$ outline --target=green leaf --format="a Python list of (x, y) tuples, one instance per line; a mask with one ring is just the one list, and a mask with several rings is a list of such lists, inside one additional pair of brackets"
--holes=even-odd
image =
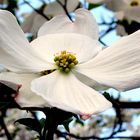
[(46, 120), (47, 119), (43, 118), (39, 120), (41, 128), (42, 129), (45, 125)]
[(41, 126), (39, 122), (38, 121), (38, 120), (31, 118), (23, 118), (21, 119), (20, 119), (16, 121), (15, 122), (15, 123), (19, 123), (26, 126), (32, 130), (33, 130), (39, 133), (40, 135), (41, 131)]
[(0, 100), (0, 109), (5, 108), (9, 105), (9, 102), (1, 102)]
[(77, 118), (76, 119), (76, 123), (78, 123), (82, 125), (83, 127), (84, 125), (84, 123), (81, 119)]
[(105, 92), (104, 91), (103, 95), (106, 99), (111, 100), (112, 99), (109, 93)]
[(69, 128), (69, 124), (73, 119), (74, 118), (69, 118), (69, 119), (64, 121), (63, 124), (64, 128), (69, 132), (70, 132)]
[(69, 125), (70, 124), (63, 124), (63, 125), (67, 132), (70, 132)]
[(88, 8), (88, 10), (91, 10), (101, 5), (102, 4), (93, 4), (89, 3)]

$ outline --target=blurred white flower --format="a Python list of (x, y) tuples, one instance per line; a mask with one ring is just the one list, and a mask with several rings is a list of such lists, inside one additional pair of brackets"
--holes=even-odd
[[(15, 125), (15, 121), (22, 118), (32, 118), (32, 114), (26, 111), (23, 111), (15, 109), (9, 109), (6, 114), (5, 121), (7, 128), (10, 133), (11, 134), (15, 134), (17, 135), (13, 136), (14, 140), (30, 140), (37, 135), (37, 132), (33, 131), (27, 129), (26, 126), (22, 125), (19, 125), (17, 122)], [(2, 139), (3, 140), (4, 140), (3, 136)], [(16, 128), (15, 126), (16, 124)]]
[[(47, 20), (46, 18), (39, 14), (35, 11), (34, 10), (31, 14), (26, 17), (24, 22), (21, 24), (21, 28), (22, 28), (24, 32), (31, 32), (35, 38), (37, 35), (37, 33), (39, 29)], [(48, 4), (47, 3), (43, 10), (44, 15), (45, 15), (49, 18), (51, 18), (55, 16), (60, 14), (64, 14), (65, 12), (62, 6), (56, 1), (52, 2)], [(73, 12), (75, 10), (79, 3), (79, 0), (68, 0), (67, 3), (67, 8), (68, 12)], [(65, 2), (65, 0), (60, 0), (60, 1), (63, 5)]]
[(97, 4), (104, 3), (106, 1), (104, 0), (85, 0), (90, 3)]
[(106, 2), (105, 2), (108, 8), (112, 10), (113, 11), (115, 11), (117, 16), (116, 16), (119, 20), (122, 19), (127, 19), (129, 21), (133, 21), (131, 20), (138, 22), (140, 22), (140, 0), (106, 0)]
[(121, 36), (125, 36), (129, 34), (125, 31), (125, 28), (121, 25), (118, 24), (116, 28), (116, 30), (117, 34)]
[[(17, 99), (17, 101), (22, 100), (22, 96), (24, 95), (30, 104), (43, 105), (47, 102), (50, 106), (57, 107), (70, 112), (81, 114), (94, 114), (103, 111), (111, 106), (111, 103), (108, 101), (99, 93), (95, 89), (109, 88), (112, 87), (118, 90), (123, 91), (139, 87), (140, 85), (140, 46), (139, 48), (140, 43), (139, 39), (140, 35), (140, 30), (131, 35), (123, 38), (112, 46), (102, 50), (98, 41), (98, 27), (93, 17), (90, 12), (84, 9), (78, 9), (76, 12), (76, 18), (74, 22), (70, 21), (66, 15), (60, 15), (45, 23), (40, 29), (38, 35), (39, 37), (29, 44), (23, 33), (19, 27), (13, 15), (6, 11), (0, 11), (0, 28), (1, 34), (0, 38), (1, 42), (0, 47), (0, 63), (12, 72), (0, 73), (0, 80), (4, 80), (16, 82), (19, 81), (23, 84), (21, 91), (23, 91)], [(29, 88), (31, 82), (31, 90), (36, 94), (30, 93)], [(50, 74), (45, 72), (52, 70)], [(40, 75), (44, 73), (44, 77)]]

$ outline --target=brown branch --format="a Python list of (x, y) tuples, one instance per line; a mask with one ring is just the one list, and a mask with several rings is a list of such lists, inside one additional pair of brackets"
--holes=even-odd
[(136, 109), (140, 109), (140, 102), (132, 102), (118, 101), (119, 100), (115, 101), (116, 103), (117, 105), (118, 103), (118, 107), (122, 109), (126, 109), (131, 108)]
[(64, 5), (61, 1), (57, 0), (56, 0), (61, 7), (62, 7), (69, 19), (73, 22), (73, 21), (70, 15), (69, 14), (68, 10), (67, 9), (67, 0), (65, 0), (65, 4)]
[(44, 12), (37, 9), (34, 8), (28, 1), (24, 0), (23, 0), (24, 2), (25, 3), (29, 6), (40, 15), (44, 17), (46, 20), (51, 20), (43, 13)]

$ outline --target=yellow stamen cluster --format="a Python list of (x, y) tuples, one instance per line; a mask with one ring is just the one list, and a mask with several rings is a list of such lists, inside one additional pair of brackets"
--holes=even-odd
[(58, 68), (58, 70), (60, 70), (62, 72), (69, 73), (72, 68), (79, 63), (77, 62), (79, 61), (77, 61), (75, 56), (72, 54), (68, 52), (64, 51), (63, 51), (58, 55), (56, 55), (54, 59), (55, 63)]
[(139, 4), (140, 3), (136, 0), (134, 0), (129, 4), (132, 6), (138, 6)]

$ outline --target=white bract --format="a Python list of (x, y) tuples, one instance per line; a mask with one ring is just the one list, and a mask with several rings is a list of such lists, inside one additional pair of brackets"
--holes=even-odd
[[(0, 11), (0, 30), (1, 34), (0, 39), (0, 64), (5, 65), (3, 66), (12, 72), (4, 72), (0, 74), (0, 80), (3, 80), (23, 84), (20, 91), (21, 93), (17, 99), (17, 101), (23, 104), (34, 105), (36, 106), (48, 104), (53, 107), (55, 107), (78, 114), (94, 114), (105, 110), (111, 106), (111, 103), (101, 94), (94, 89), (101, 89), (113, 87), (118, 90), (123, 91), (139, 87), (140, 85), (140, 43), (139, 39), (140, 35), (140, 31), (137, 32), (127, 37), (125, 37), (107, 49), (102, 50), (98, 42), (98, 27), (95, 20), (88, 10), (82, 9), (78, 9), (76, 12), (76, 18), (74, 22), (70, 21), (66, 15), (57, 16), (42, 26), (38, 34), (38, 38), (33, 41), (29, 44), (20, 28), (19, 27), (13, 15), (6, 11)], [(50, 74), (46, 74), (47, 72), (51, 72)], [(32, 93), (30, 90), (30, 82)]]
[(100, 4), (105, 2), (105, 0), (86, 0), (87, 2), (95, 4)]
[[(24, 32), (31, 32), (33, 35), (35, 37), (39, 29), (47, 20), (46, 18), (39, 14), (35, 11), (33, 11), (26, 19), (25, 17), (25, 21), (21, 24), (21, 28), (22, 28)], [(42, 6), (43, 12), (43, 14), (47, 16), (49, 18), (51, 18), (57, 15), (61, 14), (65, 14), (65, 12), (62, 6), (56, 1), (52, 2), (51, 2), (45, 5), (44, 10)], [(79, 3), (79, 0), (67, 0), (67, 4), (66, 9), (67, 7), (68, 12), (73, 12), (75, 10)], [(65, 0), (60, 0), (60, 1), (63, 5), (65, 2)]]
[(140, 22), (140, 0), (106, 0), (106, 2), (105, 2), (108, 8), (116, 12), (115, 14), (116, 14), (117, 19), (121, 20), (123, 19), (127, 19), (129, 21), (133, 21), (131, 20), (138, 22)]
[(124, 26), (123, 26), (119, 24), (118, 24), (116, 28), (117, 35), (121, 36), (125, 36), (129, 34), (125, 31), (125, 30)]

